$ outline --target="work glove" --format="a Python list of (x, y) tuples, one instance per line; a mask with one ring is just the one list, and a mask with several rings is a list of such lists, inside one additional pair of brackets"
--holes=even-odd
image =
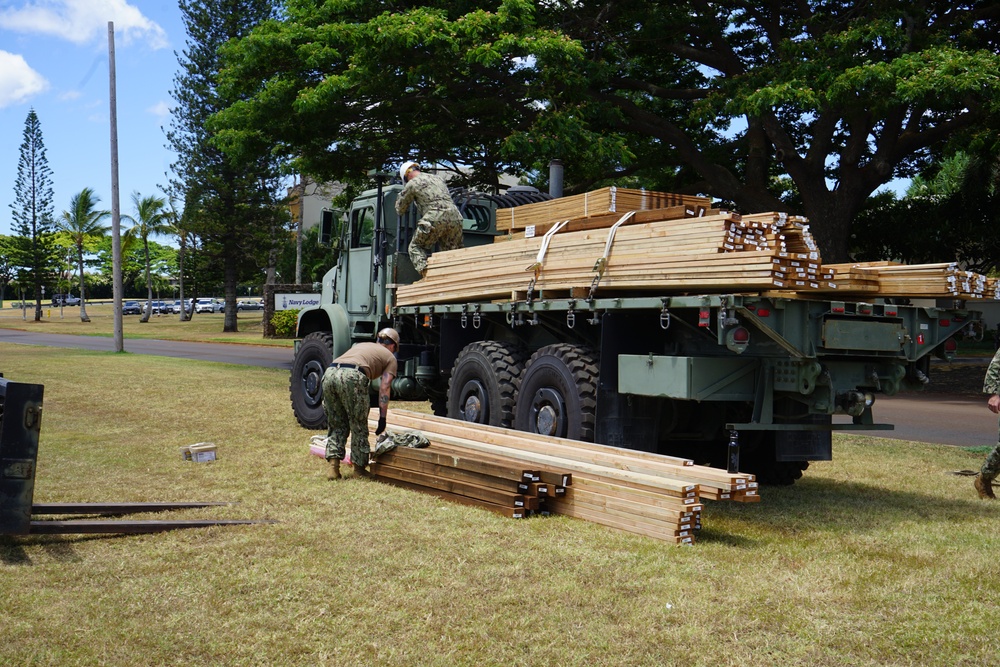
[(377, 435), (379, 435), (385, 431), (386, 427), (386, 419), (384, 416), (380, 416), (379, 418), (377, 427), (375, 433)]

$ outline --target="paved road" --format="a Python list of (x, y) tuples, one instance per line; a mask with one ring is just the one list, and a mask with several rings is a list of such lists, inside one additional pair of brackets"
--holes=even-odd
[[(183, 358), (276, 368), (291, 369), (293, 357), (292, 348), (248, 345), (185, 342), (149, 339), (125, 339), (124, 344), (125, 352)], [(114, 351), (114, 338), (57, 334), (41, 334), (0, 328), (0, 342), (106, 351)]]
[[(910, 393), (893, 397), (879, 397), (874, 406), (875, 422), (895, 424), (893, 431), (856, 432), (895, 439), (964, 446), (994, 445), (998, 440), (998, 419), (986, 409), (985, 398), (968, 398)], [(243, 345), (182, 342), (142, 339), (125, 339), (126, 352), (287, 369), (291, 369), (293, 351), (289, 348)], [(0, 342), (113, 351), (115, 342), (110, 338), (55, 334), (39, 334), (0, 328)], [(835, 417), (835, 421), (850, 422), (848, 417)]]
[[(891, 397), (878, 397), (873, 407), (875, 423), (889, 423), (896, 427), (891, 431), (877, 431), (853, 432), (901, 440), (964, 446), (996, 445), (998, 436), (998, 418), (986, 408), (986, 398), (968, 398), (926, 394), (907, 393)], [(850, 418), (837, 416), (835, 422), (849, 422)]]

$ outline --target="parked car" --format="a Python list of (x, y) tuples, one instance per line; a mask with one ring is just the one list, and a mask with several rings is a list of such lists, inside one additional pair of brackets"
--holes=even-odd
[(195, 313), (215, 313), (224, 311), (224, 303), (215, 300), (210, 298), (198, 298), (195, 307)]
[(237, 304), (237, 311), (240, 312), (244, 310), (264, 310), (264, 305), (262, 301), (252, 300), (240, 300)]
[(138, 301), (124, 301), (122, 308), (122, 315), (136, 314), (137, 315), (142, 313), (142, 307)]
[[(180, 314), (181, 310), (181, 300), (175, 300), (170, 307), (170, 312), (173, 314)], [(184, 313), (190, 313), (192, 308), (192, 300), (189, 299), (184, 301)]]
[(51, 302), (53, 306), (75, 306), (80, 304), (80, 298), (67, 294), (54, 294)]

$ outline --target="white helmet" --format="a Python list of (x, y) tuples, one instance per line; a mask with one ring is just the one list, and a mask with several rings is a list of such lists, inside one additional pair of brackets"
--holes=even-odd
[(406, 161), (400, 166), (399, 173), (402, 180), (405, 183), (407, 179), (406, 176), (407, 172), (412, 168), (416, 168), (419, 169), (419, 164), (414, 161)]

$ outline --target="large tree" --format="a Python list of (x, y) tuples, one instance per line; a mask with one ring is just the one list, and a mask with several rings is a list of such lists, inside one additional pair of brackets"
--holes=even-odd
[(713, 195), (744, 211), (791, 210), (808, 216), (826, 261), (847, 260), (852, 220), (872, 193), (895, 178), (912, 176), (927, 162), (932, 148), (959, 137), (966, 143), (992, 131), (1000, 95), (999, 8), (995, 3), (942, 1), (865, 3), (809, 0), (797, 3), (703, 2), (529, 2), (525, 0), (400, 2), (288, 0), (284, 19), (268, 21), (228, 50), (224, 80), (235, 103), (217, 118), (230, 151), (250, 151), (269, 146), (318, 178), (343, 178), (411, 156), (470, 164), (491, 175), (503, 165), (538, 170), (552, 157), (566, 164), (568, 194), (611, 182)]
[(219, 48), (229, 40), (245, 36), (258, 23), (275, 15), (274, 0), (180, 0), (180, 8), (188, 37), (185, 50), (178, 55), (180, 70), (175, 78), (173, 94), (177, 102), (166, 138), (179, 157), (173, 167), (176, 178), (171, 184), (171, 194), (184, 202), (187, 231), (199, 237), (202, 263), (221, 267), (226, 305), (223, 331), (237, 331), (236, 297), (239, 281), (255, 277), (262, 282), (273, 226), (280, 224), (278, 168), (269, 151), (244, 153), (238, 160), (226, 155), (216, 146), (214, 134), (206, 125), (207, 118), (232, 102), (218, 91)]
[(975, 154), (960, 152), (941, 160), (913, 181), (902, 198), (889, 191), (871, 199), (856, 221), (853, 245), (855, 257), (861, 260), (894, 260), (909, 263), (951, 262), (960, 260), (965, 268), (981, 273), (994, 273), (1000, 269), (1000, 153), (995, 148)]
[(52, 171), (49, 167), (39, 120), (35, 111), (31, 109), (26, 117), (19, 157), (15, 187), (15, 199), (11, 205), (14, 234), (10, 249), (11, 263), (20, 268), (20, 282), (31, 286), (34, 292), (35, 306), (35, 322), (42, 319), (42, 287), (57, 273), (61, 258), (61, 253), (55, 241), (55, 224), (53, 213)]
[(100, 200), (88, 186), (72, 197), (69, 210), (64, 210), (56, 226), (69, 237), (76, 255), (80, 293), (80, 321), (87, 322), (91, 321), (86, 311), (86, 299), (84, 273), (84, 255), (93, 249), (94, 244), (105, 235), (109, 228), (101, 222), (111, 215), (110, 211), (96, 209), (97, 204)]

